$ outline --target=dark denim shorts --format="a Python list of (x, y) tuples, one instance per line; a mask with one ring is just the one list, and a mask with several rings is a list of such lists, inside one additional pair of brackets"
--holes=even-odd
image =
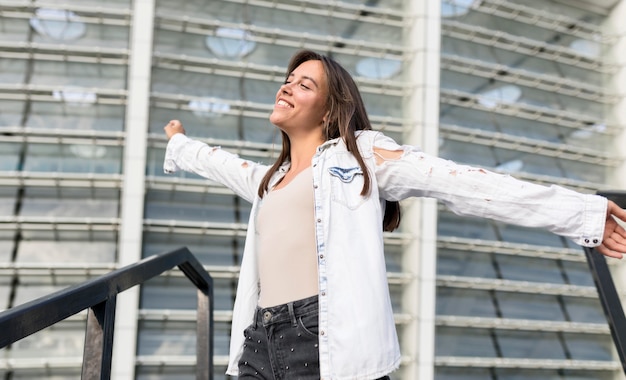
[[(268, 308), (256, 308), (254, 323), (244, 330), (245, 341), (242, 356), (239, 361), (239, 379), (244, 380), (256, 379), (273, 380), (316, 380), (320, 379), (319, 366), (318, 329), (318, 296), (308, 298)], [(388, 379), (387, 376), (380, 379)]]

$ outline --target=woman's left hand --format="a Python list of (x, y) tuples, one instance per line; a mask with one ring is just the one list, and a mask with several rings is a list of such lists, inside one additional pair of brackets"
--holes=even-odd
[(600, 246), (596, 247), (596, 250), (606, 256), (617, 258), (621, 259), (626, 252), (626, 230), (614, 219), (616, 218), (622, 221), (626, 222), (626, 211), (610, 200), (608, 202), (606, 222), (603, 236), (603, 240)]

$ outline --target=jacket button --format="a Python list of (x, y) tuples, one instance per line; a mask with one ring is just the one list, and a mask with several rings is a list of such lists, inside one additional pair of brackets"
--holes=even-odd
[(594, 239), (593, 242), (595, 244), (597, 244), (599, 242), (598, 239)]
[(589, 239), (584, 239), (585, 244), (586, 243), (589, 243)]

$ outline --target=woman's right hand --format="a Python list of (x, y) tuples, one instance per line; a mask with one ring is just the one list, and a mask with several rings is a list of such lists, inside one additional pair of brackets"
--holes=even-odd
[(178, 120), (171, 120), (164, 128), (164, 130), (168, 139), (168, 140), (174, 135), (178, 133), (186, 134), (184, 133), (186, 133), (184, 127), (183, 129), (182, 123)]

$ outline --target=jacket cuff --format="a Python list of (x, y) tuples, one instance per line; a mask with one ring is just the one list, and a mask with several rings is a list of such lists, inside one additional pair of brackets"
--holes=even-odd
[(583, 219), (582, 234), (579, 238), (575, 239), (575, 242), (580, 245), (586, 247), (594, 247), (599, 246), (602, 242), (606, 220), (606, 216), (608, 201), (606, 198), (601, 196), (588, 194), (586, 195), (584, 200), (585, 204)]
[(166, 149), (164, 162), (163, 167), (164, 173), (169, 174), (177, 172), (180, 168), (176, 163), (176, 159), (182, 146), (183, 146), (188, 139), (183, 133), (178, 133), (173, 135), (168, 142)]

